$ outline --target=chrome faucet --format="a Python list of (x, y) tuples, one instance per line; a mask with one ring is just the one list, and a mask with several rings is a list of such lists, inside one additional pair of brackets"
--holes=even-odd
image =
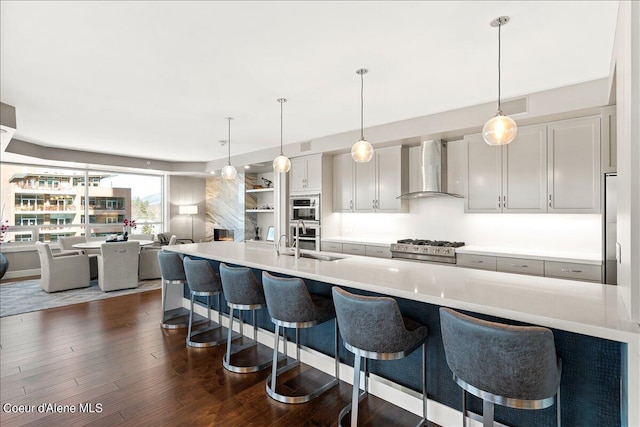
[(275, 245), (276, 252), (279, 257), (280, 253), (280, 244), (283, 236), (284, 238), (285, 236), (285, 248), (286, 246), (286, 234), (282, 234), (279, 238)]
[(306, 227), (303, 221), (299, 219), (296, 223), (295, 230), (295, 258), (299, 258), (300, 256), (299, 235), (299, 225), (303, 226), (302, 227), (302, 231), (306, 234)]

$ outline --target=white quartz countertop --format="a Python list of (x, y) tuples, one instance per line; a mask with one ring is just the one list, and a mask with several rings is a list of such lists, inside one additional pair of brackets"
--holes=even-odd
[(468, 245), (456, 249), (456, 253), (493, 256), (515, 258), (522, 258), (563, 262), (567, 262), (598, 265), (602, 264), (602, 254), (571, 252), (546, 251), (522, 249), (520, 248), (502, 248)]
[(163, 249), (181, 253), (324, 282), (432, 304), (505, 318), (617, 341), (634, 343), (636, 349), (640, 343), (640, 326), (630, 320), (615, 286), (576, 281), (470, 269), (454, 268), (432, 264), (336, 254), (344, 258), (336, 261), (321, 261), (282, 255), (278, 256), (273, 248), (260, 245), (247, 245), (235, 242), (210, 242), (167, 246)]

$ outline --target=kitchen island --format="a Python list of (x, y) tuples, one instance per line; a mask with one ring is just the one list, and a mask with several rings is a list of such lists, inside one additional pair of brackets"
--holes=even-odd
[[(214, 242), (168, 246), (163, 249), (210, 260), (215, 266), (220, 262), (251, 267), (259, 278), (260, 270), (303, 278), (312, 292), (329, 295), (331, 286), (337, 285), (359, 293), (395, 296), (404, 314), (429, 326), (430, 332), (428, 344), (429, 398), (444, 405), (460, 410), (460, 390), (453, 382), (445, 361), (440, 338), (438, 308), (444, 305), (482, 318), (516, 324), (531, 324), (549, 327), (554, 331), (558, 353), (563, 360), (562, 403), (563, 422), (567, 425), (640, 425), (639, 390), (640, 378), (640, 326), (630, 321), (615, 286), (479, 270), (464, 269), (396, 260), (341, 255), (342, 259), (326, 261), (282, 255), (278, 256), (273, 248), (233, 242)], [(412, 372), (419, 368), (420, 361), (418, 356), (391, 364), (383, 362), (372, 364), (372, 372), (410, 389), (420, 390)], [(553, 425), (553, 408), (539, 411), (520, 411), (496, 407), (496, 419), (508, 425)], [(326, 323), (321, 331), (326, 337), (303, 337), (303, 344), (328, 355), (332, 352), (329, 336), (334, 332)], [(258, 325), (266, 330), (273, 330), (267, 315), (262, 314)], [(340, 356), (343, 363), (350, 364), (353, 358), (342, 348)], [(471, 410), (480, 412), (478, 401), (471, 401)]]

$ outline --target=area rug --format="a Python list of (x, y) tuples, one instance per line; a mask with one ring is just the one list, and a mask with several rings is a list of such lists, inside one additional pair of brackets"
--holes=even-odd
[(138, 288), (105, 292), (101, 291), (96, 280), (92, 280), (89, 287), (53, 293), (47, 293), (40, 288), (40, 279), (32, 279), (0, 285), (0, 317), (8, 316), (91, 301), (157, 289), (161, 288), (161, 279), (140, 281)]

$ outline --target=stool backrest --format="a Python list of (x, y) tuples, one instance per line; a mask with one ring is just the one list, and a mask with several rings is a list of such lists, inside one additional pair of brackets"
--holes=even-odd
[(303, 280), (299, 278), (286, 278), (273, 276), (268, 273), (263, 271), (262, 276), (262, 281), (269, 314), (271, 318), (277, 320), (285, 322), (308, 322), (316, 319), (317, 315), (317, 309), (309, 293)]
[(256, 279), (250, 268), (244, 267), (230, 267), (223, 263), (220, 263), (220, 277), (225, 298), (230, 304), (242, 304), (247, 305), (262, 304), (266, 303), (263, 289)]
[(184, 270), (182, 259), (178, 253), (166, 251), (158, 251), (158, 260), (162, 278), (169, 281), (186, 281), (186, 276)]
[(393, 353), (407, 350), (408, 334), (401, 314), (396, 301), (389, 297), (375, 297), (363, 296), (350, 293), (338, 287), (332, 287), (332, 293), (340, 332), (343, 339), (348, 344), (361, 350), (379, 353)]
[(515, 399), (532, 400), (544, 399), (555, 395), (560, 379), (553, 334), (550, 329), (534, 326), (515, 326), (486, 321), (468, 316), (447, 308), (440, 308), (441, 330), (447, 363), (454, 374), (459, 378), (476, 388), (496, 395)]
[(215, 272), (208, 260), (193, 260), (186, 255), (183, 260), (184, 269), (188, 285), (191, 291), (198, 292), (222, 292), (222, 287), (219, 276)]

